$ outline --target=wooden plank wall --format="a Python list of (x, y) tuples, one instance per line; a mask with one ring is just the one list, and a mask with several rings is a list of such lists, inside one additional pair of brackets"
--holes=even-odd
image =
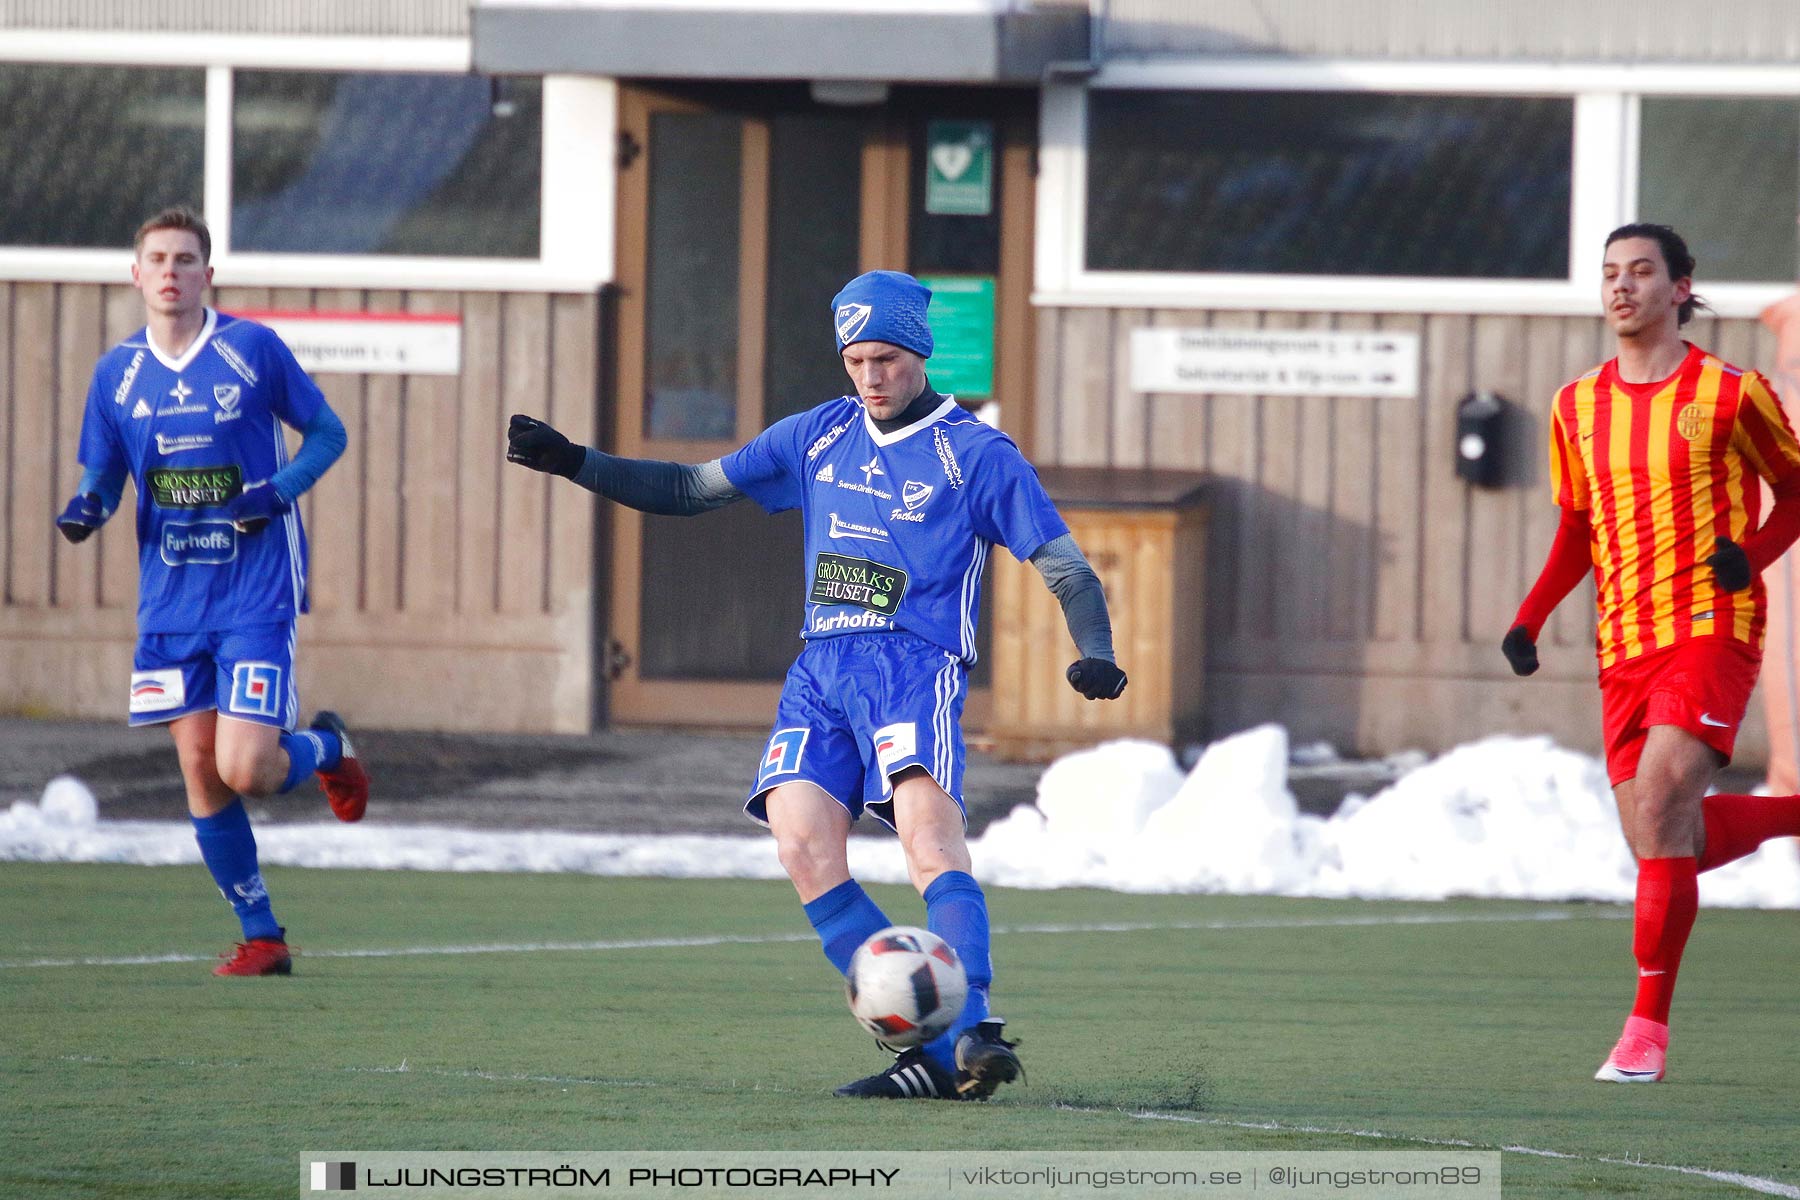
[[(301, 620), (298, 673), (304, 708), (337, 707), (354, 723), (390, 728), (587, 731), (592, 713), (594, 506), (591, 496), (557, 479), (503, 466), (504, 422), (509, 411), (530, 411), (591, 442), (598, 426), (598, 299), (571, 295), (232, 288), (217, 292), (218, 307), (462, 313), (463, 361), (460, 377), (321, 374), (318, 381), (349, 432), (349, 449), (301, 504), (312, 555), (312, 615)], [(129, 487), (121, 512), (100, 534), (77, 548), (61, 541), (51, 523), (78, 480), (77, 442), (86, 388), (98, 353), (143, 324), (140, 298), (124, 286), (0, 283), (0, 676), (0, 712), (123, 718), (135, 631), (136, 555)]]
[[(1325, 738), (1344, 750), (1380, 754), (1414, 747), (1435, 752), (1492, 732), (1544, 732), (1573, 747), (1597, 752), (1600, 736), (1593, 654), (1592, 584), (1586, 584), (1557, 611), (1542, 641), (1542, 670), (1528, 681), (1514, 680), (1496, 647), (1541, 566), (1558, 519), (1545, 482), (1547, 409), (1555, 389), (1611, 353), (1599, 318), (1063, 308), (1039, 313), (1037, 462), (1073, 465), (1200, 469), (1212, 474), (1204, 612), (1206, 729), (1212, 737), (1272, 720), (1287, 725), (1296, 743)], [(1421, 394), (1415, 399), (1139, 394), (1129, 386), (1129, 333), (1148, 326), (1413, 331), (1421, 337)], [(1520, 408), (1514, 484), (1499, 490), (1472, 489), (1454, 476), (1455, 404), (1477, 389), (1495, 390)], [(1690, 339), (1738, 364), (1770, 370), (1776, 361), (1773, 337), (1756, 321), (1701, 318), (1687, 328)], [(1739, 762), (1761, 762), (1767, 741), (1757, 700), (1739, 744)]]

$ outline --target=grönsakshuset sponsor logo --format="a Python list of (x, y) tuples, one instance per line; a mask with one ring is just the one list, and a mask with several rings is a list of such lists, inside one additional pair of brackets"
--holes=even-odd
[(860, 557), (823, 552), (816, 557), (809, 601), (818, 604), (851, 605), (871, 611), (889, 615), (897, 611), (907, 589), (909, 578), (907, 572), (897, 567)]
[(242, 468), (234, 464), (226, 466), (193, 468), (158, 468), (145, 472), (145, 479), (153, 504), (160, 508), (191, 509), (221, 506), (237, 496), (242, 490)]

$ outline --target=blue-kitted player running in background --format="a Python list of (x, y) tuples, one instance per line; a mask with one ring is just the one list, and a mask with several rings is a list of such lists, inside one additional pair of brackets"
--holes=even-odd
[(776, 836), (780, 858), (832, 963), (843, 973), (863, 940), (892, 923), (849, 875), (846, 841), (852, 824), (864, 811), (898, 831), (912, 881), (926, 900), (928, 927), (955, 947), (967, 970), (970, 994), (960, 1021), (936, 1041), (903, 1052), (889, 1069), (837, 1089), (839, 1095), (880, 1098), (983, 1099), (1024, 1072), (1001, 1020), (988, 1012), (992, 969), (985, 895), (970, 873), (962, 795), (964, 748), (959, 723), (975, 648), (982, 570), (994, 542), (1037, 567), (1059, 600), (1081, 658), (1067, 670), (1071, 686), (1090, 699), (1114, 699), (1125, 689), (1126, 676), (1113, 662), (1110, 622), (1101, 586), (1031, 468), (1012, 441), (930, 388), (924, 367), (934, 345), (926, 317), (930, 291), (907, 274), (876, 270), (851, 281), (832, 302), (837, 345), (857, 392), (780, 421), (733, 454), (698, 466), (620, 458), (575, 445), (543, 422), (517, 414), (509, 422), (509, 461), (567, 477), (629, 507), (656, 514), (693, 515), (749, 496), (771, 513), (799, 507), (804, 516), (806, 571), (805, 648), (787, 674), (775, 723), (745, 810)]
[[(140, 567), (138, 627), (129, 711), (132, 726), (168, 722), (177, 749), (202, 860), (240, 919), (244, 940), (215, 974), (247, 976), (291, 973), (291, 956), (259, 871), (255, 839), (240, 797), (287, 792), (316, 772), (339, 819), (357, 821), (365, 811), (370, 783), (338, 716), (321, 711), (308, 730), (297, 732), (298, 700), (293, 668), (296, 617), (306, 610), (306, 541), (295, 502), (344, 451), (345, 428), (281, 340), (265, 326), (217, 313), (203, 304), (212, 277), (209, 230), (199, 213), (178, 206), (153, 215), (137, 232), (132, 280), (144, 299), (148, 324), (100, 357), (87, 397), (79, 446), (83, 478), (56, 526), (70, 542), (81, 542), (104, 523), (118, 505), (128, 472), (136, 488)], [(304, 440), (290, 462), (281, 424), (299, 428)]]

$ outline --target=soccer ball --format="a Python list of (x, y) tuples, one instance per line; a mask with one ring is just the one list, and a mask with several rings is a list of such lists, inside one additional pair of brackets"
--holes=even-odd
[(893, 926), (879, 931), (864, 942), (854, 954), (845, 981), (850, 1011), (864, 1028), (880, 1040), (898, 1048), (916, 1047), (946, 1032), (962, 1012), (968, 992), (965, 970), (955, 951), (939, 936), (918, 927)]

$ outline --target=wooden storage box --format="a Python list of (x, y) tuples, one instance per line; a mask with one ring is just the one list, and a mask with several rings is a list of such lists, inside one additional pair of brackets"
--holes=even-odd
[(1111, 738), (1140, 737), (1177, 745), (1200, 735), (1203, 666), (1205, 477), (1191, 472), (1114, 470), (1093, 468), (1044, 468), (1040, 475), (1105, 588), (1113, 628), (1116, 659), (1129, 677), (1128, 688), (1118, 701), (1086, 701), (1068, 685), (1064, 673), (1077, 656), (1059, 605), (1034, 568), (998, 551), (994, 556), (992, 716), (987, 731), (998, 757), (1036, 761)]

